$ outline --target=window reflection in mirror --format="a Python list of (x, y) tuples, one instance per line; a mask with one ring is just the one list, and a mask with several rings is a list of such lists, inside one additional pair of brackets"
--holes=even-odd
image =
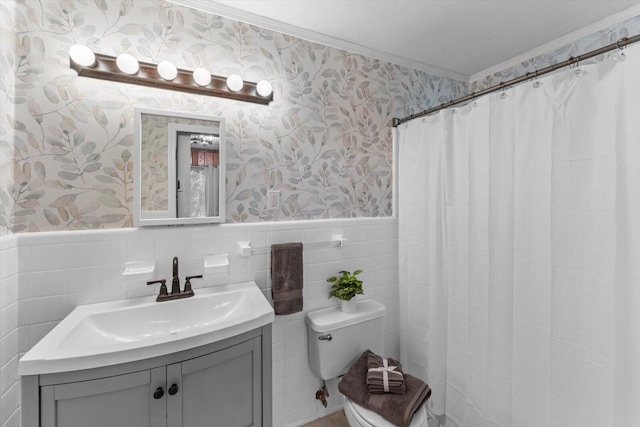
[(177, 138), (177, 213), (177, 217), (185, 218), (196, 217), (214, 217), (219, 215), (218, 189), (219, 185), (219, 153), (220, 139), (218, 134), (205, 133), (206, 129), (201, 129), (197, 126), (172, 125), (170, 127)]
[(134, 176), (135, 198), (135, 225), (150, 225), (224, 222), (224, 157), (224, 118), (152, 110), (136, 109), (135, 120), (135, 137), (136, 167)]

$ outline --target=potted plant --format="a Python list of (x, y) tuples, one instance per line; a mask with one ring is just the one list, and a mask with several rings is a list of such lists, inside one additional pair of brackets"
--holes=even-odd
[(362, 281), (355, 277), (363, 271), (361, 270), (356, 270), (352, 273), (348, 271), (344, 270), (339, 272), (341, 276), (334, 276), (327, 279), (332, 285), (329, 294), (329, 298), (334, 297), (341, 300), (341, 310), (344, 312), (354, 312), (356, 307), (355, 303), (354, 296), (359, 294), (363, 294)]

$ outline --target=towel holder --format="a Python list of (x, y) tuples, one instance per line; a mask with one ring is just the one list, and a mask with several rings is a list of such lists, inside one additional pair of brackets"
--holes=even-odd
[[(341, 234), (335, 234), (330, 241), (323, 241), (308, 243), (304, 243), (304, 249), (310, 248), (331, 247), (339, 248), (344, 246), (347, 239)], [(246, 257), (254, 254), (267, 253), (270, 251), (270, 247), (252, 247), (250, 241), (238, 241), (237, 243), (239, 256)]]

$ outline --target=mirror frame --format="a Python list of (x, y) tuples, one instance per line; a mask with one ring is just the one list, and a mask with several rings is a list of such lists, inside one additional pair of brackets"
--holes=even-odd
[[(134, 107), (134, 173), (133, 177), (134, 187), (134, 213), (133, 222), (135, 227), (146, 226), (199, 224), (225, 223), (226, 187), (226, 152), (225, 121), (224, 117), (202, 115), (173, 111), (142, 108)], [(220, 139), (218, 172), (219, 176), (219, 209), (218, 216), (206, 217), (195, 217), (187, 218), (159, 216), (152, 218), (143, 218), (141, 203), (142, 198), (141, 191), (142, 129), (142, 114), (161, 116), (171, 118), (192, 119), (219, 122), (219, 135)], [(167, 142), (169, 149), (169, 155), (171, 155), (171, 135)], [(169, 172), (177, 167), (171, 167), (172, 162), (168, 160)], [(172, 187), (175, 193), (175, 182), (169, 185), (169, 192)], [(172, 123), (168, 121), (168, 128)], [(183, 124), (177, 124), (178, 128)], [(173, 151), (175, 156), (175, 146)]]

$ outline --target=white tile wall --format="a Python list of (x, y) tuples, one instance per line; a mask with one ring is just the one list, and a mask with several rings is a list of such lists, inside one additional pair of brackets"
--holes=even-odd
[(158, 293), (157, 288), (146, 285), (144, 280), (125, 282), (121, 276), (125, 262), (157, 259), (157, 278), (170, 278), (172, 257), (178, 255), (180, 262), (180, 276), (203, 273), (204, 256), (229, 253), (230, 266), (229, 273), (194, 281), (194, 288), (255, 280), (270, 300), (271, 284), (269, 271), (270, 255), (266, 253), (244, 258), (237, 255), (237, 241), (250, 240), (253, 247), (267, 247), (272, 244), (293, 241), (308, 243), (331, 240), (332, 234), (341, 234), (348, 240), (343, 248), (308, 248), (304, 250), (304, 312), (286, 316), (277, 316), (273, 326), (274, 427), (298, 426), (334, 411), (343, 404), (334, 382), (330, 383), (329, 407), (325, 409), (314, 397), (321, 383), (309, 369), (304, 316), (308, 311), (337, 304), (329, 299), (326, 278), (343, 269), (351, 270), (362, 269), (366, 297), (375, 299), (385, 304), (388, 310), (384, 333), (386, 355), (399, 357), (398, 302), (398, 263), (397, 220), (393, 218), (368, 218), (362, 219), (283, 222), (263, 224), (231, 224), (208, 226), (135, 228), (116, 230), (34, 233), (2, 237), (2, 267), (0, 295), (0, 361), (2, 365), (0, 426), (16, 426), (19, 391), (16, 371), (18, 358), (47, 333), (77, 305)]
[(5, 236), (0, 239), (0, 427), (17, 427), (19, 418), (19, 407), (20, 387), (17, 372), (17, 368), (19, 348), (18, 332), (19, 312), (19, 283), (18, 240), (15, 236)]

